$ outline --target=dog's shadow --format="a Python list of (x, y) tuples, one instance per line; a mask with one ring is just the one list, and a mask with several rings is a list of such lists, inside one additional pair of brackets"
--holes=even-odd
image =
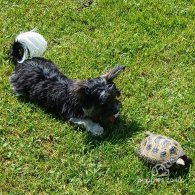
[[(93, 136), (92, 133), (88, 132), (85, 138), (85, 140), (86, 144), (90, 143), (95, 147), (101, 144), (102, 142), (107, 141), (111, 142), (112, 144), (116, 144), (120, 142), (128, 139), (132, 137), (134, 133), (138, 132), (139, 131), (144, 131), (143, 127), (137, 121), (133, 120), (130, 121), (119, 117), (114, 124), (106, 125), (104, 128), (104, 134), (101, 136)], [(59, 121), (65, 122), (69, 123), (69, 122), (65, 120), (56, 113), (50, 110), (48, 110), (43, 106), (41, 106), (41, 105), (31, 101), (24, 97), (20, 96), (19, 95), (18, 100), (24, 103), (28, 103), (29, 104), (33, 106), (31, 107), (41, 107), (41, 108), (45, 114), (49, 114), (52, 117)], [(76, 125), (77, 124), (70, 123), (72, 126), (79, 127), (79, 131), (80, 130), (86, 131), (84, 128), (84, 127)], [(78, 129), (78, 128), (75, 128), (76, 132)]]
[(132, 121), (124, 120), (123, 118), (119, 118), (115, 123), (116, 124), (111, 124), (106, 126), (104, 131), (105, 131), (103, 135), (98, 137), (97, 135), (96, 137), (92, 136), (89, 132), (88, 135), (87, 135), (85, 140), (87, 145), (89, 142), (91, 146), (93, 149), (104, 142), (109, 142), (113, 144), (123, 143), (128, 140), (135, 134), (139, 131), (143, 131), (144, 130), (142, 126), (137, 121), (133, 120)]

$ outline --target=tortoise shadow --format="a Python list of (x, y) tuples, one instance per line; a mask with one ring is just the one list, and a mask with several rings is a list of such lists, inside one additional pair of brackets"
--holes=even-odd
[(162, 173), (164, 173), (163, 171), (161, 172), (159, 168), (156, 173), (153, 172), (153, 167), (154, 169), (155, 165), (151, 165), (150, 163), (146, 162), (142, 159), (140, 160), (142, 160), (144, 165), (148, 168), (149, 172), (150, 171), (152, 172), (150, 173), (158, 178), (165, 178), (169, 181), (173, 183), (175, 182), (179, 182), (179, 181), (181, 182), (184, 178), (184, 180), (188, 178), (189, 176), (189, 171), (191, 170), (192, 162), (191, 160), (187, 163), (185, 167), (176, 168), (176, 166), (174, 165), (168, 169), (165, 170), (165, 175)]
[(179, 177), (182, 177), (182, 179), (187, 179), (189, 175), (189, 173), (191, 169), (192, 165), (192, 161), (190, 161), (185, 168), (178, 169), (174, 168), (170, 169), (170, 173), (169, 178), (171, 179), (175, 179)]

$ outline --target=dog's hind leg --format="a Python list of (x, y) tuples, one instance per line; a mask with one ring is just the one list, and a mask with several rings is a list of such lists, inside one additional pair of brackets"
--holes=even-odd
[(91, 119), (85, 118), (72, 118), (68, 121), (75, 123), (73, 124), (83, 125), (86, 129), (86, 130), (91, 132), (94, 136), (99, 136), (103, 134), (104, 130), (104, 128), (97, 123), (93, 122)]

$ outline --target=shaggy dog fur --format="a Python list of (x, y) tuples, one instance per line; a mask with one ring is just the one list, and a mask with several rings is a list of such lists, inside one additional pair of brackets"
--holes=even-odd
[(122, 66), (116, 66), (110, 71), (103, 75), (93, 79), (83, 80), (74, 80), (67, 77), (60, 72), (52, 61), (39, 57), (34, 57), (31, 59), (25, 59), (23, 63), (18, 63), (19, 58), (21, 58), (23, 54), (23, 46), (18, 42), (14, 42), (11, 48), (11, 57), (15, 67), (15, 69), (10, 78), (10, 81), (13, 89), (17, 96), (22, 96), (41, 105), (50, 111), (57, 113), (62, 119), (71, 121), (74, 123), (84, 125), (86, 129), (96, 135), (102, 135), (104, 128), (99, 124), (102, 124), (109, 119), (114, 116), (119, 112), (119, 103), (116, 98), (121, 94), (113, 82), (113, 79), (125, 68)]

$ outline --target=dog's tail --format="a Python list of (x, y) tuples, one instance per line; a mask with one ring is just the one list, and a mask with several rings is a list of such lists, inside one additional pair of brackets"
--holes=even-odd
[(46, 49), (47, 47), (47, 43), (43, 36), (38, 33), (34, 31), (30, 31), (22, 33), (21, 33), (16, 37), (14, 42), (11, 46), (10, 53), (10, 57), (13, 62), (16, 66), (17, 63), (23, 63), (26, 59), (30, 59), (34, 57), (38, 57), (42, 55)]

